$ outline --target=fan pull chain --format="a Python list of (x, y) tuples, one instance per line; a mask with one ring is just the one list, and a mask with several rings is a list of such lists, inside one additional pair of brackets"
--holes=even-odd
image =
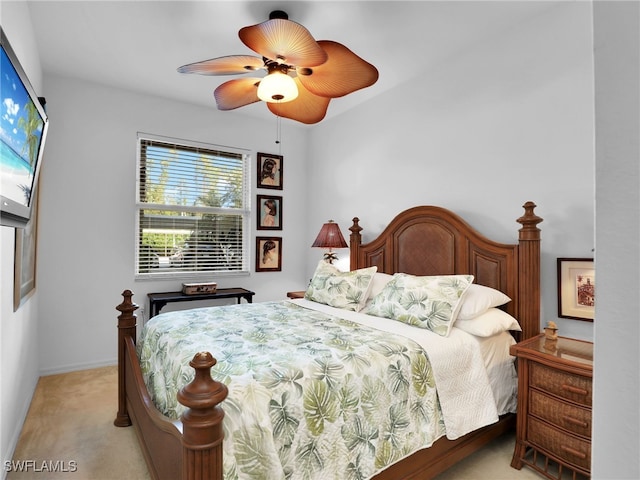
[(281, 146), (282, 148), (281, 141), (281, 117), (277, 116), (276, 134), (276, 138), (275, 142), (278, 146), (279, 150), (278, 149), (278, 154), (281, 155)]

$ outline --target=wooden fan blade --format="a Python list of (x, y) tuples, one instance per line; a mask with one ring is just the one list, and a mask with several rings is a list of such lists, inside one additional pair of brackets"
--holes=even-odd
[(308, 90), (316, 95), (334, 98), (340, 97), (374, 84), (377, 80), (379, 75), (376, 67), (367, 62), (340, 43), (322, 40), (317, 43), (328, 53), (328, 60), (323, 64), (313, 68), (297, 68), (298, 77), (302, 83)]
[(189, 73), (205, 75), (222, 75), (241, 74), (260, 69), (264, 67), (264, 61), (258, 57), (247, 55), (231, 55), (185, 65), (178, 68), (177, 71), (180, 73)]
[(304, 26), (287, 19), (276, 18), (251, 26), (243, 27), (239, 32), (239, 36), (242, 42), (254, 51), (271, 60), (289, 65), (312, 67), (323, 64), (327, 59), (327, 54)]
[(228, 81), (217, 87), (214, 92), (214, 96), (219, 110), (232, 110), (261, 100), (257, 97), (257, 86), (262, 78), (242, 78)]
[(291, 101), (283, 103), (267, 103), (269, 110), (276, 115), (287, 118), (307, 124), (312, 124), (320, 122), (325, 116), (330, 102), (330, 98), (315, 95), (304, 88), (298, 77), (294, 79), (298, 88), (299, 94), (297, 98)]

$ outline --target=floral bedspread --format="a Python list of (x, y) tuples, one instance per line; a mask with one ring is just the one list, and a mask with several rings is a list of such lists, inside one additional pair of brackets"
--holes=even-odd
[(365, 479), (419, 449), (429, 446), (445, 433), (432, 370), (426, 353), (418, 344), (404, 337), (373, 329), (284, 301), (205, 308), (159, 315), (146, 323), (138, 344), (138, 354), (147, 386), (159, 410), (171, 418), (177, 418), (185, 408), (176, 399), (176, 392), (194, 377), (189, 362), (198, 351), (210, 351), (218, 361), (212, 372), (213, 377), (227, 385), (230, 393), (224, 403), (224, 479), (303, 479), (308, 480)]

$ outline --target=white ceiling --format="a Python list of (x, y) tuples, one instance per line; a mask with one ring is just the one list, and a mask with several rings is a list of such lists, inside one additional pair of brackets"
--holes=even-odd
[[(371, 87), (331, 101), (326, 119), (413, 78), (417, 79), (447, 57), (486, 37), (511, 28), (517, 28), (518, 23), (553, 6), (555, 2), (513, 1), (320, 1), (92, 1), (30, 1), (29, 6), (44, 72), (67, 76), (214, 108), (213, 89), (233, 76), (207, 76), (178, 74), (175, 69), (184, 64), (232, 54), (255, 54), (239, 40), (237, 33), (240, 28), (267, 20), (270, 11), (280, 9), (288, 12), (290, 20), (303, 24), (317, 40), (333, 40), (341, 43), (378, 68), (380, 75), (378, 82)], [(263, 104), (259, 103), (240, 108), (237, 112), (267, 118), (271, 115)]]

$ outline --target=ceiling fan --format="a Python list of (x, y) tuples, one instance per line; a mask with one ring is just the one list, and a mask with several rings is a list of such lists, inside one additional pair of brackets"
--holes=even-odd
[(239, 37), (243, 43), (262, 57), (247, 55), (230, 55), (185, 65), (178, 68), (178, 72), (206, 75), (230, 75), (261, 71), (267, 71), (267, 76), (236, 79), (225, 82), (215, 89), (214, 95), (219, 110), (231, 110), (260, 101), (265, 101), (270, 111), (278, 116), (309, 124), (317, 123), (325, 117), (330, 100), (373, 85), (378, 80), (378, 70), (340, 43), (327, 40), (316, 41), (305, 27), (288, 19), (287, 13), (277, 10), (270, 13), (269, 20), (239, 29)]

